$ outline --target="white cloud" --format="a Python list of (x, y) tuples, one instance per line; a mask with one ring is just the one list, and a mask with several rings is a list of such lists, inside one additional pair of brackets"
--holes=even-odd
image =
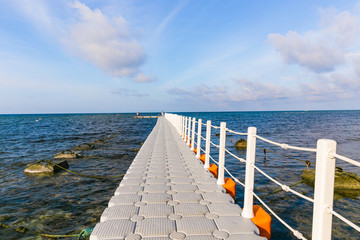
[(171, 21), (182, 8), (187, 4), (188, 0), (184, 1), (181, 1), (172, 12), (163, 19), (163, 20), (158, 26), (155, 31), (155, 36), (156, 36), (160, 35)]
[(298, 95), (303, 97), (309, 101), (330, 101), (348, 99), (354, 99), (354, 101), (359, 97), (360, 89), (360, 78), (354, 74), (348, 73), (331, 73), (318, 76), (316, 81), (312, 83), (304, 83), (299, 86), (299, 91)]
[(149, 94), (143, 92), (139, 92), (136, 90), (124, 88), (120, 88), (116, 90), (112, 90), (111, 93), (114, 94), (123, 96), (127, 96), (144, 97), (149, 96)]
[(136, 82), (140, 83), (149, 82), (153, 82), (157, 80), (155, 76), (149, 76), (142, 74), (144, 73), (140, 73), (138, 74), (132, 79)]
[(359, 78), (360, 76), (360, 53), (352, 53), (354, 54), (349, 54), (348, 56), (352, 64), (352, 68), (353, 68), (355, 73), (356, 73)]
[(287, 88), (283, 87), (270, 83), (265, 83), (253, 81), (246, 79), (234, 79), (235, 87), (236, 85), (236, 90), (230, 93), (230, 99), (233, 101), (246, 101), (253, 100), (258, 101), (256, 100), (277, 99), (288, 99), (293, 95), (293, 91)]
[(227, 85), (209, 86), (204, 84), (196, 86), (192, 90), (188, 90), (176, 87), (168, 90), (168, 93), (172, 95), (176, 95), (188, 97), (191, 96), (191, 99), (197, 99), (197, 101), (204, 102), (208, 101), (214, 103), (221, 104), (232, 103), (236, 103), (252, 101), (275, 100), (280, 100), (293, 98), (294, 94), (292, 90), (269, 83), (264, 83), (255, 81), (251, 81), (247, 79), (234, 79), (231, 86)]
[(268, 39), (271, 44), (281, 53), (285, 62), (291, 64), (298, 64), (311, 70), (317, 72), (321, 72), (332, 71), (338, 65), (344, 63), (344, 53), (343, 49), (337, 47), (328, 42), (327, 39), (319, 36), (314, 36), (313, 34), (309, 33), (303, 36), (302, 36), (295, 32), (291, 31), (284, 36), (277, 34), (269, 34)]
[(59, 20), (53, 16), (53, 13), (49, 2), (42, 0), (35, 0), (31, 1), (23, 0), (15, 0), (11, 2), (17, 10), (21, 11), (22, 15), (34, 26), (41, 32), (59, 35), (64, 33), (64, 29), (63, 29)]
[(70, 6), (77, 11), (77, 17), (76, 22), (69, 27), (69, 37), (66, 42), (76, 53), (93, 64), (114, 76), (129, 77), (139, 73), (139, 68), (145, 60), (146, 55), (143, 48), (132, 36), (127, 22), (121, 16), (115, 19), (110, 19), (106, 16), (98, 9), (92, 10), (84, 4), (76, 1)]
[(358, 16), (354, 15), (347, 11), (344, 11), (339, 13), (334, 9), (320, 9), (323, 18), (321, 24), (324, 28), (324, 32), (333, 37), (336, 42), (341, 46), (346, 46), (353, 43), (358, 37), (359, 32), (360, 28)]
[[(84, 4), (76, 0), (67, 5), (60, 3), (51, 3), (47, 1), (39, 0), (30, 1), (20, 0), (12, 2), (16, 8), (22, 12), (29, 22), (37, 28), (39, 32), (54, 36), (62, 42), (70, 51), (111, 75), (118, 77), (128, 77), (137, 82), (145, 82), (152, 81), (157, 78), (146, 76), (139, 69), (145, 61), (146, 57), (145, 51), (141, 44), (133, 37), (130, 25), (121, 15), (116, 18), (110, 18), (103, 13), (100, 9), (91, 9)], [(63, 8), (61, 11), (72, 14), (68, 17), (57, 18), (55, 9), (58, 7)]]
[(336, 67), (346, 63), (345, 57), (348, 47), (358, 38), (360, 26), (358, 17), (346, 11), (338, 13), (333, 9), (325, 10), (321, 9), (323, 19), (321, 24), (322, 28), (316, 31), (309, 31), (304, 34), (300, 34), (291, 30), (284, 36), (280, 34), (273, 33), (268, 35), (268, 40), (281, 54), (285, 62), (289, 64), (297, 64), (313, 71), (317, 73), (334, 71)]
[(168, 90), (167, 93), (171, 95), (180, 96), (183, 101), (190, 98), (192, 102), (202, 103), (206, 105), (225, 106), (230, 107), (239, 104), (262, 103), (266, 102), (269, 106), (273, 103), (277, 103), (280, 101), (282, 105), (293, 103), (300, 103), (329, 102), (351, 99), (358, 99), (360, 92), (360, 77), (354, 74), (344, 73), (330, 73), (319, 76), (311, 83), (304, 83), (294, 88), (290, 88), (270, 83), (265, 83), (257, 81), (252, 81), (248, 79), (233, 79), (232, 85), (225, 85), (210, 86), (203, 84), (188, 89), (176, 87)]

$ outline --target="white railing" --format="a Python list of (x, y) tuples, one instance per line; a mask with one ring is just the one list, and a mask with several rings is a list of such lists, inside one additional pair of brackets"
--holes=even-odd
[[(209, 168), (209, 164), (210, 158), (219, 165), (217, 185), (224, 185), (225, 170), (233, 180), (244, 187), (244, 203), (242, 216), (246, 218), (251, 218), (254, 216), (253, 211), (253, 197), (257, 198), (260, 203), (275, 217), (299, 239), (306, 239), (300, 232), (294, 229), (276, 214), (259, 196), (254, 193), (254, 182), (255, 170), (279, 186), (284, 190), (313, 203), (312, 239), (321, 240), (326, 240), (331, 239), (332, 223), (332, 217), (333, 215), (356, 230), (360, 232), (360, 227), (333, 210), (335, 163), (335, 158), (360, 167), (359, 162), (343, 156), (336, 154), (336, 142), (333, 140), (323, 139), (317, 140), (317, 148), (308, 148), (298, 147), (276, 142), (257, 135), (257, 129), (254, 127), (249, 127), (247, 133), (237, 132), (226, 128), (226, 123), (222, 121), (219, 127), (211, 125), (210, 119), (204, 124), (202, 120), (173, 114), (166, 113), (164, 117), (171, 122), (189, 146), (191, 141), (191, 149), (194, 149), (196, 143), (197, 151), (196, 157), (199, 158), (201, 151), (205, 153), (205, 159), (204, 168)], [(315, 184), (314, 199), (295, 191), (291, 187), (281, 183), (270, 176), (255, 165), (256, 153), (256, 141), (257, 139), (285, 149), (291, 149), (301, 151), (316, 152)], [(226, 132), (244, 136), (247, 136), (246, 159), (240, 158), (225, 148), (226, 138)], [(245, 183), (243, 183), (233, 176), (225, 167), (225, 154), (227, 153), (241, 162), (246, 164), (245, 171)], [(211, 141), (211, 128), (220, 129), (219, 146)], [(219, 149), (219, 158), (217, 162), (210, 155), (210, 143)], [(202, 126), (206, 126), (206, 138), (202, 137)], [(205, 150), (201, 148), (201, 140), (205, 140)], [(197, 140), (195, 144), (195, 135), (197, 135)], [(198, 126), (196, 133), (196, 122)]]

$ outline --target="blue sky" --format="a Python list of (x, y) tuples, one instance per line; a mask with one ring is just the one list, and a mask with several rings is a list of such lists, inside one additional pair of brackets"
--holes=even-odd
[(306, 110), (349, 109), (360, 109), (360, 1), (313, 1), (309, 0), (281, 1), (235, 1), (213, 0), (163, 1), (135, 0), (131, 1), (111, 0), (56, 0), (0, 0), (0, 113), (73, 113), (96, 112), (206, 111)]

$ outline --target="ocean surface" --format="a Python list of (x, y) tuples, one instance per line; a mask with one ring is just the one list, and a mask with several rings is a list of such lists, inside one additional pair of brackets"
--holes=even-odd
[[(0, 115), (0, 223), (17, 228), (25, 227), (29, 230), (25, 233), (19, 233), (13, 230), (0, 227), (0, 239), (48, 239), (38, 234), (76, 234), (85, 229), (94, 227), (119, 183), (120, 179), (92, 179), (63, 171), (53, 175), (33, 176), (25, 175), (23, 171), (27, 164), (40, 160), (52, 159), (56, 153), (73, 148), (80, 144), (94, 142), (95, 148), (78, 152), (84, 157), (69, 160), (69, 169), (86, 175), (107, 176), (124, 174), (139, 149), (156, 123), (156, 119), (134, 119), (132, 114), (40, 114), (38, 115)], [(212, 121), (212, 125), (219, 126), (220, 122), (225, 121), (229, 129), (240, 132), (246, 132), (249, 126), (257, 127), (257, 135), (279, 142), (297, 146), (315, 148), (317, 139), (325, 138), (337, 141), (337, 153), (341, 154), (356, 160), (360, 161), (360, 111), (292, 111), (287, 112), (226, 112), (204, 113), (178, 113), (180, 114)], [(301, 182), (301, 175), (306, 166), (305, 161), (310, 161), (313, 169), (315, 161), (315, 153), (281, 149), (258, 140), (256, 165), (272, 177), (286, 185), (297, 184), (292, 188), (307, 196), (313, 197), (313, 188)], [(312, 203), (304, 200), (284, 191), (256, 172), (255, 191), (273, 210), (291, 226), (310, 239), (312, 219)], [(335, 195), (334, 210), (360, 226), (360, 193)], [(360, 239), (360, 234), (334, 217), (333, 222), (333, 239)], [(244, 164), (226, 154), (226, 166), (239, 180), (244, 181)], [(272, 239), (296, 239), (280, 222), (273, 217), (272, 228)], [(245, 151), (236, 149), (233, 144), (243, 137), (228, 133), (226, 144), (228, 150), (241, 157), (245, 157)], [(360, 169), (337, 160), (337, 165), (350, 172), (360, 175)], [(243, 187), (237, 185), (236, 202), (243, 207)], [(212, 141), (218, 144), (218, 130), (212, 130)], [(218, 157), (217, 149), (211, 148), (211, 154), (216, 161)], [(267, 149), (266, 156), (263, 148)]]

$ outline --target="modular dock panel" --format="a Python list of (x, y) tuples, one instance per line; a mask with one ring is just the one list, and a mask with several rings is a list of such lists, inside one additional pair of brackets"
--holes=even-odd
[(199, 240), (215, 239), (244, 240), (252, 240), (267, 239), (259, 236), (259, 231), (252, 221), (241, 216), (241, 209), (226, 192), (222, 186), (217, 185), (216, 180), (210, 172), (204, 168), (202, 164), (181, 138), (173, 126), (163, 117), (159, 117), (158, 121), (154, 128), (141, 148), (102, 215), (100, 221), (96, 226), (91, 235), (89, 240), (135, 240), (139, 239), (150, 240), (180, 239)]

